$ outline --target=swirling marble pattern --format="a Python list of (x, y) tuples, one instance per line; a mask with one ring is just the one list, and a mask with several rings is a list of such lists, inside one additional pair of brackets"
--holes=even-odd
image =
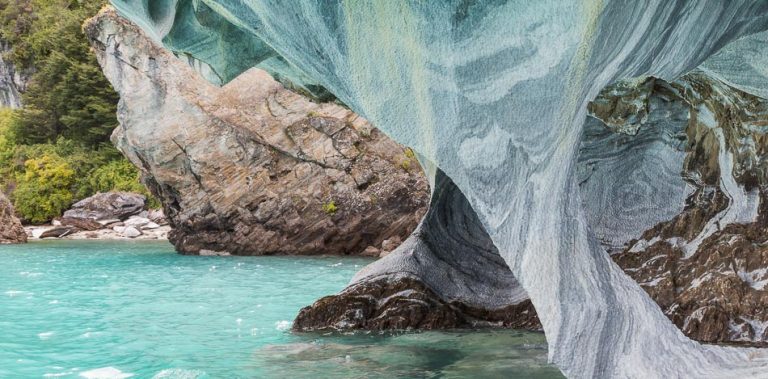
[(654, 96), (648, 100), (647, 118), (641, 123), (637, 122), (637, 135), (630, 135), (614, 132), (606, 127), (604, 123), (594, 117), (587, 117), (578, 159), (579, 179), (583, 205), (590, 228), (603, 245), (611, 251), (624, 250), (626, 242), (640, 237), (642, 233), (660, 222), (671, 219), (682, 211), (687, 197), (693, 192), (693, 187), (686, 183), (681, 175), (687, 147), (685, 130), (688, 123), (688, 105), (681, 102), (673, 102)]
[(433, 193), (429, 211), (410, 238), (389, 255), (360, 271), (352, 280), (351, 285), (364, 280), (369, 281), (384, 275), (410, 275), (424, 282), (428, 287), (438, 290), (444, 302), (458, 301), (469, 306), (486, 309), (497, 309), (527, 300), (528, 296), (518, 283), (481, 225), (477, 216), (462, 193), (445, 174), (438, 170), (433, 187)]
[(472, 327), (487, 325), (514, 327), (538, 327), (538, 321), (527, 296), (500, 255), (464, 195), (445, 174), (437, 170), (432, 186), (433, 190), (429, 211), (411, 236), (387, 256), (367, 266), (357, 273), (347, 288), (336, 295), (323, 298), (301, 311), (294, 323), (294, 328), (300, 331), (366, 329), (370, 330), (418, 328), (422, 329)]
[(275, 55), (263, 59), (250, 48), (264, 44), (285, 60), (287, 67), (275, 69), (275, 74), (296, 79), (298, 87), (312, 88), (301, 79), (308, 76), (401, 143), (411, 146), (447, 174), (466, 196), (497, 249), (536, 307), (550, 346), (550, 358), (569, 377), (768, 377), (768, 351), (700, 345), (681, 335), (644, 291), (612, 262), (590, 230), (582, 205), (576, 162), (588, 103), (604, 87), (620, 78), (651, 75), (669, 80), (691, 70), (734, 39), (768, 29), (768, 3), (751, 1), (565, 1), (539, 2), (491, 0), (426, 2), (384, 1), (174, 0), (140, 1), (112, 0), (122, 13), (152, 31), (168, 45), (207, 63), (225, 79), (247, 67), (265, 64)]

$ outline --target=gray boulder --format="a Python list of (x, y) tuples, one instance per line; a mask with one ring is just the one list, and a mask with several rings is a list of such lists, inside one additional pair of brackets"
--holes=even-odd
[(60, 238), (82, 231), (78, 228), (73, 226), (55, 226), (52, 228), (44, 231), (39, 237), (40, 239), (51, 238)]
[(146, 197), (142, 195), (126, 192), (110, 192), (106, 193), (100, 193), (80, 201), (72, 206), (72, 208), (64, 213), (65, 218), (100, 220), (113, 219), (125, 220), (132, 216), (140, 213), (145, 210)]

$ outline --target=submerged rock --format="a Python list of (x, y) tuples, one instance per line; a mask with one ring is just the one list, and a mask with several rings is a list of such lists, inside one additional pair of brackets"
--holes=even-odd
[(377, 248), (386, 240), (405, 239), (421, 218), (428, 200), (427, 183), (412, 152), (396, 144), (370, 125), (366, 120), (335, 103), (318, 103), (286, 89), (263, 71), (256, 69), (246, 72), (222, 88), (209, 84), (185, 63), (158, 46), (134, 25), (108, 10), (87, 23), (85, 29), (104, 72), (121, 96), (118, 116), (120, 123), (112, 138), (118, 148), (142, 170), (144, 181), (162, 203), (168, 220), (173, 227), (169, 239), (181, 253), (197, 254), (204, 250), (243, 255), (276, 254), (359, 254), (370, 246)]
[(13, 206), (3, 193), (0, 193), (0, 244), (10, 244), (23, 243), (27, 242), (27, 235), (20, 221), (16, 216)]

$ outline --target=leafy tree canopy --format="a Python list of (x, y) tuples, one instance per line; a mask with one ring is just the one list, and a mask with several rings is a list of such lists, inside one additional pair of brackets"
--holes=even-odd
[[(17, 70), (29, 76), (28, 86), (22, 95), (23, 108), (17, 110), (0, 109), (0, 190), (10, 193), (18, 214), (28, 222), (39, 223), (46, 222), (62, 214), (73, 202), (100, 192), (118, 190), (149, 194), (139, 180), (140, 172), (118, 152), (109, 141), (110, 134), (117, 125), (116, 106), (119, 98), (102, 73), (90, 49), (81, 26), (86, 19), (95, 15), (107, 1), (101, 0), (0, 0), (0, 40), (6, 47), (5, 60), (13, 63)], [(158, 206), (157, 201), (148, 196), (151, 205)]]

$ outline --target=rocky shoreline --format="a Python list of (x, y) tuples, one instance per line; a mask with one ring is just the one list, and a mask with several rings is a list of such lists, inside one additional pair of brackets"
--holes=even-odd
[(123, 192), (100, 193), (74, 204), (70, 210), (66, 211), (62, 217), (54, 219), (52, 223), (47, 225), (33, 225), (25, 226), (24, 230), (29, 240), (46, 239), (63, 239), (82, 240), (86, 239), (109, 240), (166, 240), (172, 228), (161, 210), (149, 210), (146, 206), (146, 198), (142, 195)]

